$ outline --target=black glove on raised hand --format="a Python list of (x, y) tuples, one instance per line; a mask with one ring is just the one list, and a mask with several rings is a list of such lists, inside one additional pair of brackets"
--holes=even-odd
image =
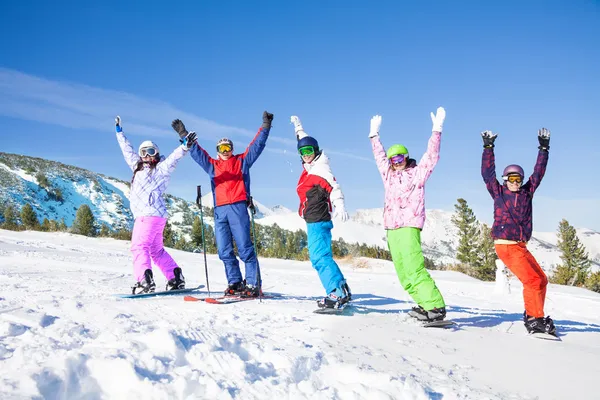
[(186, 137), (181, 140), (180, 140), (182, 144), (186, 146), (189, 150), (191, 148), (196, 141), (197, 136), (195, 132), (193, 131), (186, 136)]
[(176, 120), (173, 120), (171, 125), (173, 129), (177, 132), (181, 140), (183, 140), (187, 135), (188, 137), (188, 132), (185, 127), (184, 123), (179, 119), (174, 119)]
[(262, 127), (268, 129), (272, 128), (271, 127), (271, 124), (274, 117), (274, 115), (273, 114), (266, 111), (264, 111), (263, 114), (263, 122)]
[(497, 136), (497, 134), (495, 134), (491, 131), (483, 131), (485, 132), (481, 132), (481, 134), (484, 144), (484, 148), (493, 148), (494, 146), (494, 142)]
[(549, 149), (550, 135), (550, 131), (545, 128), (541, 128), (538, 132), (538, 140), (540, 145), (539, 145), (538, 149), (541, 150), (548, 151)]

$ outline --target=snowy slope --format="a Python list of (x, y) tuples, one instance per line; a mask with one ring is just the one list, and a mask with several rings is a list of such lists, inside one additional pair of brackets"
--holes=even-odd
[[(454, 272), (432, 272), (449, 306), (449, 316), (459, 324), (457, 330), (422, 329), (404, 314), (412, 306), (408, 295), (402, 291), (389, 261), (371, 260), (369, 268), (353, 268), (351, 264), (341, 264), (354, 294), (354, 305), (348, 316), (320, 316), (312, 313), (316, 297), (324, 294), (310, 263), (261, 258), (265, 290), (284, 294), (284, 299), (256, 301), (223, 306), (184, 302), (180, 296), (132, 300), (114, 298), (111, 293), (126, 291), (132, 282), (129, 243), (110, 239), (95, 239), (62, 233), (0, 231), (0, 398), (106, 399), (269, 399), (597, 399), (596, 377), (600, 376), (600, 295), (587, 290), (549, 285), (546, 310), (555, 320), (563, 342), (543, 341), (527, 337), (521, 321), (522, 305), (520, 285), (513, 280), (511, 294), (494, 294), (494, 284), (481, 282)], [(204, 283), (204, 267), (200, 255), (169, 250), (183, 268), (189, 284)], [(221, 290), (225, 285), (223, 267), (215, 255), (207, 256), (212, 290)], [(164, 280), (157, 271), (157, 285), (164, 285)]]

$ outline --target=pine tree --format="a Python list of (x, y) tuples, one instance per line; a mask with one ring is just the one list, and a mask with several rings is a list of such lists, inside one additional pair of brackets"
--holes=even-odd
[(42, 223), (40, 227), (41, 231), (46, 232), (50, 232), (51, 230), (51, 225), (49, 220), (47, 219), (49, 218), (44, 218)]
[(457, 259), (468, 266), (473, 267), (477, 264), (478, 260), (477, 254), (478, 254), (477, 244), (479, 240), (478, 224), (475, 216), (472, 210), (468, 205), (466, 200), (459, 198), (455, 207), (455, 213), (451, 219), (452, 223), (459, 229), (459, 243), (457, 251)]
[(38, 172), (36, 176), (36, 180), (37, 180), (39, 186), (43, 188), (48, 188), (50, 184), (47, 178), (42, 172)]
[(30, 230), (39, 230), (39, 222), (36, 214), (32, 207), (29, 203), (26, 203), (21, 209), (20, 217), (25, 229)]
[(590, 290), (600, 293), (600, 271), (595, 271), (597, 272), (590, 273), (587, 278), (585, 282), (585, 287)]
[(486, 281), (494, 281), (495, 277), (496, 267), (495, 263), (497, 256), (493, 240), (491, 234), (491, 228), (486, 224), (481, 224), (479, 232), (479, 242), (477, 247), (478, 255), (478, 261), (475, 270), (476, 278)]
[(18, 227), (17, 213), (13, 205), (9, 204), (4, 207), (3, 217), (4, 221), (2, 224), (2, 229), (13, 230), (17, 230), (19, 226)]
[(552, 281), (556, 283), (574, 286), (582, 286), (585, 282), (588, 275), (591, 264), (587, 251), (577, 236), (575, 228), (569, 224), (567, 220), (563, 219), (559, 224), (558, 233), (558, 239), (557, 246), (561, 252), (561, 259), (563, 263), (556, 268)]
[(89, 206), (85, 204), (82, 204), (77, 211), (75, 219), (71, 228), (73, 233), (91, 237), (96, 235), (97, 230), (95, 224), (95, 219), (93, 214)]
[(176, 240), (175, 235), (173, 231), (172, 226), (169, 222), (167, 222), (164, 229), (163, 234), (163, 242), (165, 247), (167, 247), (174, 248)]
[(100, 230), (98, 234), (98, 236), (103, 237), (109, 237), (111, 236), (111, 232), (107, 224), (102, 224)]

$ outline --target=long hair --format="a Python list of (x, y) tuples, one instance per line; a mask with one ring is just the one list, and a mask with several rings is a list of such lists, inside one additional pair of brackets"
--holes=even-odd
[(144, 164), (149, 164), (150, 168), (154, 169), (158, 163), (159, 158), (158, 155), (150, 162), (146, 163), (140, 159), (138, 162), (136, 167), (134, 171), (133, 170), (133, 175), (131, 181), (131, 185), (133, 185), (136, 173), (143, 169)]

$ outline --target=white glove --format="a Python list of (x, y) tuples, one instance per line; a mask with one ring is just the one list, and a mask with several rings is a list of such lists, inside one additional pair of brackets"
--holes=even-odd
[(443, 125), (445, 118), (446, 114), (444, 108), (442, 107), (438, 107), (437, 112), (434, 116), (433, 111), (430, 115), (432, 120), (433, 126), (432, 131), (437, 132), (442, 132)]
[(379, 135), (380, 125), (381, 127), (382, 117), (379, 115), (375, 115), (371, 120), (370, 125), (370, 129), (369, 138), (372, 138), (378, 135)]
[(338, 219), (342, 221), (342, 222), (346, 222), (349, 218), (349, 214), (346, 212), (345, 208), (342, 204), (341, 206), (337, 206), (335, 207), (334, 216), (333, 214), (334, 219)]
[(300, 121), (299, 117), (295, 116), (291, 116), (290, 122), (294, 124), (295, 132), (297, 139), (299, 140), (306, 136), (308, 136), (304, 131), (301, 121)]

